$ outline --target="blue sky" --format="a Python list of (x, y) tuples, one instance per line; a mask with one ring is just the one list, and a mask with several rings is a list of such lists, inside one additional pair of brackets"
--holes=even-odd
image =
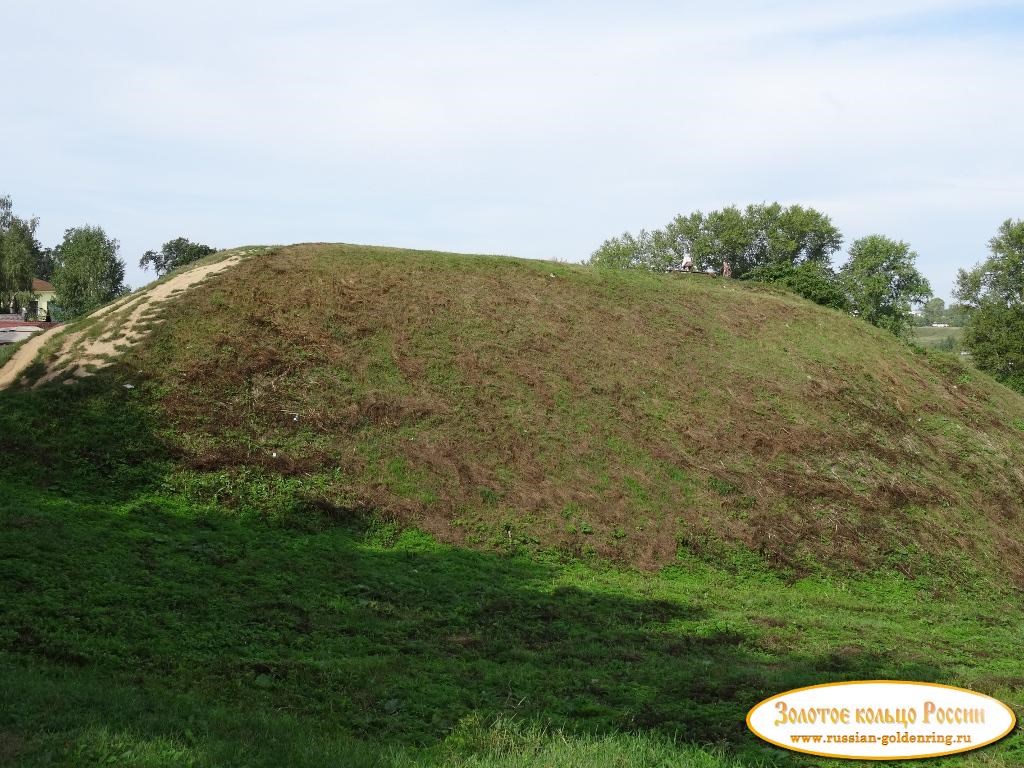
[(40, 216), (42, 240), (53, 245), (68, 226), (98, 223), (120, 241), (133, 286), (152, 278), (135, 266), (142, 252), (180, 234), (220, 247), (254, 243), (345, 241), (580, 261), (611, 234), (661, 226), (677, 213), (772, 200), (813, 206), (831, 215), (848, 240), (878, 232), (910, 242), (937, 294), (948, 299), (956, 269), (983, 258), (987, 241), (1005, 218), (1024, 218), (1024, 98), (1024, 4), (922, 0), (839, 2), (405, 2), (298, 0), (286, 3), (181, 0), (172, 4), (85, 1), (7, 4), (0, 58), (7, 84), (0, 130), (0, 192), (13, 195), (17, 212)]

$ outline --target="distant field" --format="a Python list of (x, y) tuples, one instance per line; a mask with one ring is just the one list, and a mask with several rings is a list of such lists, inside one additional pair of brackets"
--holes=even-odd
[(927, 327), (915, 327), (913, 330), (913, 337), (916, 342), (922, 346), (928, 348), (937, 349), (947, 339), (953, 339), (954, 348), (950, 351), (961, 351), (961, 341), (964, 329), (961, 327), (949, 327), (945, 328)]

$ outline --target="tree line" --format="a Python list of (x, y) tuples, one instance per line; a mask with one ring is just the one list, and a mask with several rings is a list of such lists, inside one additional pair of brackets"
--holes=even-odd
[(989, 257), (971, 268), (958, 270), (955, 296), (968, 310), (968, 320), (964, 334), (963, 345), (972, 355), (975, 365), (1024, 394), (1024, 220), (1006, 219), (989, 242)]
[[(964, 345), (979, 368), (1024, 393), (1024, 221), (1006, 220), (989, 243), (990, 257), (970, 269), (959, 270), (955, 295), (959, 302), (947, 308), (941, 299), (934, 299), (927, 279), (916, 269), (917, 253), (905, 242), (876, 233), (856, 240), (849, 247), (847, 260), (837, 271), (832, 259), (841, 249), (844, 237), (828, 216), (812, 208), (771, 203), (678, 215), (663, 228), (649, 232), (645, 230), (608, 239), (595, 250), (587, 263), (602, 268), (638, 269), (661, 273), (678, 266), (689, 256), (697, 270), (717, 272), (727, 263), (734, 278), (780, 285), (816, 303), (850, 313), (906, 339), (914, 322), (946, 322), (965, 326)], [(918, 320), (912, 311), (914, 305), (924, 305)]]
[(629, 233), (608, 239), (590, 256), (589, 263), (597, 267), (641, 269), (658, 272), (666, 271), (690, 256), (696, 269), (717, 271), (727, 263), (734, 278), (782, 285), (816, 303), (857, 314), (872, 323), (902, 336), (912, 323), (912, 305), (931, 297), (930, 285), (915, 267), (917, 256), (907, 243), (875, 234), (853, 242), (846, 265), (835, 271), (832, 260), (842, 247), (843, 235), (828, 216), (812, 208), (771, 203), (678, 215), (662, 229)]
[[(0, 196), (0, 312), (17, 311), (30, 306), (33, 299), (32, 280), (36, 278), (52, 283), (56, 294), (50, 320), (70, 320), (87, 314), (132, 290), (125, 282), (125, 262), (119, 255), (120, 246), (117, 240), (108, 236), (101, 226), (85, 225), (67, 229), (60, 244), (45, 248), (36, 237), (38, 218), (26, 219), (15, 215), (11, 196)], [(159, 251), (147, 251), (140, 260), (140, 268), (154, 268), (158, 276), (215, 252), (214, 248), (179, 237), (164, 244)]]
[(914, 325), (919, 327), (939, 324), (943, 324), (956, 327), (961, 327), (966, 325), (969, 319), (969, 307), (963, 304), (955, 303), (948, 305), (941, 297), (934, 297), (924, 303), (919, 313), (915, 315)]

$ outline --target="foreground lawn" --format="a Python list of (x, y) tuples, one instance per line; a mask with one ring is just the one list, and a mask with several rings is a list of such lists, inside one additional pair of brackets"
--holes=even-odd
[[(658, 574), (604, 568), (601, 564), (473, 552), (446, 546), (416, 532), (351, 521), (299, 529), (235, 518), (158, 493), (126, 498), (73, 499), (6, 478), (0, 520), (1, 647), (0, 764), (35, 765), (624, 765), (789, 766), (819, 764), (761, 744), (743, 727), (746, 710), (766, 695), (797, 686), (842, 679), (907, 678), (958, 684), (995, 695), (1021, 708), (1024, 632), (1019, 601), (1008, 594), (962, 593), (892, 577), (831, 583), (818, 577), (787, 584), (772, 575), (685, 561)], [(949, 758), (945, 764), (1018, 765), (1024, 758), (1024, 744), (1017, 734), (975, 756)]]

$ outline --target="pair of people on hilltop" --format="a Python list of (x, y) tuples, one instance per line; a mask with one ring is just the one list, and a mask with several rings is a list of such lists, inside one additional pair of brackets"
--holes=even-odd
[[(694, 263), (691, 255), (688, 254), (684, 256), (680, 269), (683, 271), (690, 272), (694, 271)], [(731, 278), (732, 272), (730, 264), (725, 260), (722, 261), (722, 276), (726, 278)], [(707, 270), (707, 274), (712, 275), (717, 275), (716, 271), (710, 266)]]

